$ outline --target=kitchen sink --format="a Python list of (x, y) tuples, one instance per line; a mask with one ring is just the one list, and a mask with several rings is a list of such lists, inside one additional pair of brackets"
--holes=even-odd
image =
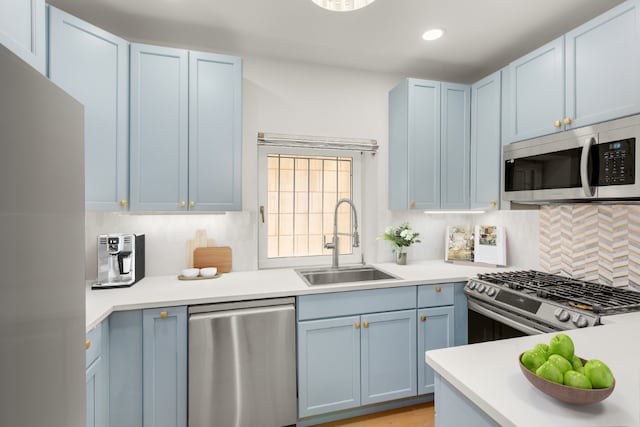
[(295, 270), (301, 278), (302, 277), (309, 286), (333, 284), (345, 284), (363, 281), (390, 280), (402, 280), (400, 278), (370, 266), (360, 266), (356, 267), (347, 267), (303, 270)]

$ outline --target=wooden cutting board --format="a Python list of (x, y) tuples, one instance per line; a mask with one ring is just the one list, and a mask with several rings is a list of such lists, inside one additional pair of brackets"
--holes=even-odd
[(218, 269), (218, 273), (226, 273), (232, 271), (232, 251), (230, 247), (203, 247), (194, 249), (193, 262), (194, 268), (216, 267)]
[(215, 246), (215, 239), (209, 239), (207, 236), (206, 230), (201, 229), (196, 231), (195, 239), (187, 240), (186, 245), (186, 268), (193, 268), (194, 266), (193, 260), (194, 250), (200, 247), (211, 247)]

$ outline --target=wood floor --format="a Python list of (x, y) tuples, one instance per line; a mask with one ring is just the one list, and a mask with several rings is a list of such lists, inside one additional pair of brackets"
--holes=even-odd
[(433, 402), (373, 414), (323, 424), (319, 427), (434, 427), (434, 411)]

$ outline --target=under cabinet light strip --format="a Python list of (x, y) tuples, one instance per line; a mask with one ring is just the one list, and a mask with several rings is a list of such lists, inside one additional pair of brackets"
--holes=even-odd
[(486, 212), (483, 210), (439, 210), (429, 211), (427, 210), (423, 212), (426, 214), (482, 214)]

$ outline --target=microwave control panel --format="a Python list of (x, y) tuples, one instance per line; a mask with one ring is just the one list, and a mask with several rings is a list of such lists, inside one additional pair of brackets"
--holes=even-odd
[(635, 137), (627, 139), (602, 143), (595, 146), (594, 153), (598, 171), (597, 176), (597, 186), (627, 185), (635, 183)]

